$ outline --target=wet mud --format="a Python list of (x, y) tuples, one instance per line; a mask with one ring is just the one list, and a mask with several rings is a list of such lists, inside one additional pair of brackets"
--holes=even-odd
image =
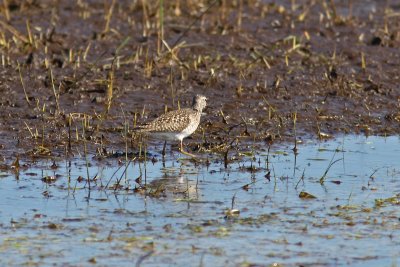
[[(8, 1), (2, 8), (1, 30), (0, 103), (0, 152), (4, 160), (21, 156), (58, 156), (70, 151), (74, 156), (83, 152), (85, 143), (89, 152), (102, 154), (124, 151), (127, 137), (134, 135), (130, 129), (168, 110), (190, 105), (191, 96), (198, 93), (206, 95), (210, 100), (200, 128), (186, 143), (191, 151), (226, 152), (231, 143), (246, 147), (249, 143), (264, 143), (300, 140), (307, 138), (328, 138), (338, 133), (360, 133), (368, 135), (393, 135), (399, 132), (399, 92), (400, 40), (398, 13), (400, 8), (395, 2), (367, 1), (278, 1), (239, 1), (76, 1)], [(135, 149), (135, 141), (129, 140), (129, 147)]]

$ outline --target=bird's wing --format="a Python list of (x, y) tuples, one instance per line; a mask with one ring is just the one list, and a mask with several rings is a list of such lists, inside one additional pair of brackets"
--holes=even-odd
[(160, 116), (151, 122), (147, 124), (140, 126), (140, 131), (145, 132), (178, 132), (182, 131), (187, 127), (191, 120), (191, 114), (193, 111), (189, 109), (182, 109), (168, 112)]

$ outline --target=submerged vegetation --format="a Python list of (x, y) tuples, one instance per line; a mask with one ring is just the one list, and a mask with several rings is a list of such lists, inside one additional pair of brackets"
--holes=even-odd
[[(36, 167), (15, 161), (13, 173), (1, 172), (0, 191), (2, 198), (0, 213), (0, 255), (8, 255), (0, 260), (4, 265), (40, 265), (63, 264), (67, 265), (88, 264), (131, 266), (133, 261), (137, 265), (219, 265), (239, 266), (258, 265), (263, 266), (334, 265), (383, 265), (398, 264), (399, 219), (397, 210), (400, 198), (398, 193), (400, 168), (397, 158), (399, 138), (360, 137), (348, 136), (340, 141), (342, 150), (337, 152), (338, 141), (318, 142), (298, 146), (299, 154), (293, 153), (290, 145), (268, 154), (258, 151), (224, 167), (224, 162), (213, 159), (206, 165), (169, 155), (164, 161), (133, 160), (126, 163), (120, 159), (93, 161), (71, 159), (54, 162), (43, 160), (36, 162)], [(332, 159), (339, 154), (342, 160), (332, 165)], [(338, 258), (337, 250), (347, 250)], [(319, 182), (323, 174), (325, 183)]]

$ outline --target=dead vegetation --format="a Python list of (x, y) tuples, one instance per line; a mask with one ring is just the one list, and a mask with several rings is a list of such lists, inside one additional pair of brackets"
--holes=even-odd
[(227, 153), (233, 149), (240, 149), (254, 142), (291, 141), (307, 137), (328, 138), (337, 132), (388, 135), (398, 132), (400, 116), (399, 111), (398, 73), (400, 36), (397, 6), (375, 2), (353, 1), (289, 1), (265, 3), (259, 0), (211, 1), (114, 1), (9, 1), (4, 1), (0, 11), (1, 100), (2, 154), (14, 157), (18, 155), (47, 156), (94, 154), (105, 156), (121, 151), (138, 150), (138, 141), (132, 138), (131, 129), (137, 124), (166, 110), (178, 108), (195, 93), (207, 94), (211, 106), (194, 141), (190, 143), (190, 149), (205, 153), (217, 152), (227, 159)]

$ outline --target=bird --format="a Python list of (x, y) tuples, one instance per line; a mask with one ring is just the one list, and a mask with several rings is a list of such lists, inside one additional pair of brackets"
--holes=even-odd
[(207, 104), (207, 97), (200, 95), (194, 95), (191, 108), (187, 108), (171, 111), (161, 115), (152, 121), (150, 122), (134, 128), (134, 131), (141, 134), (147, 135), (154, 139), (165, 140), (162, 155), (165, 156), (165, 149), (167, 141), (173, 141), (180, 140), (180, 146), (179, 151), (183, 154), (193, 157), (196, 156), (183, 150), (183, 139), (189, 136), (196, 131), (200, 123), (201, 115)]

